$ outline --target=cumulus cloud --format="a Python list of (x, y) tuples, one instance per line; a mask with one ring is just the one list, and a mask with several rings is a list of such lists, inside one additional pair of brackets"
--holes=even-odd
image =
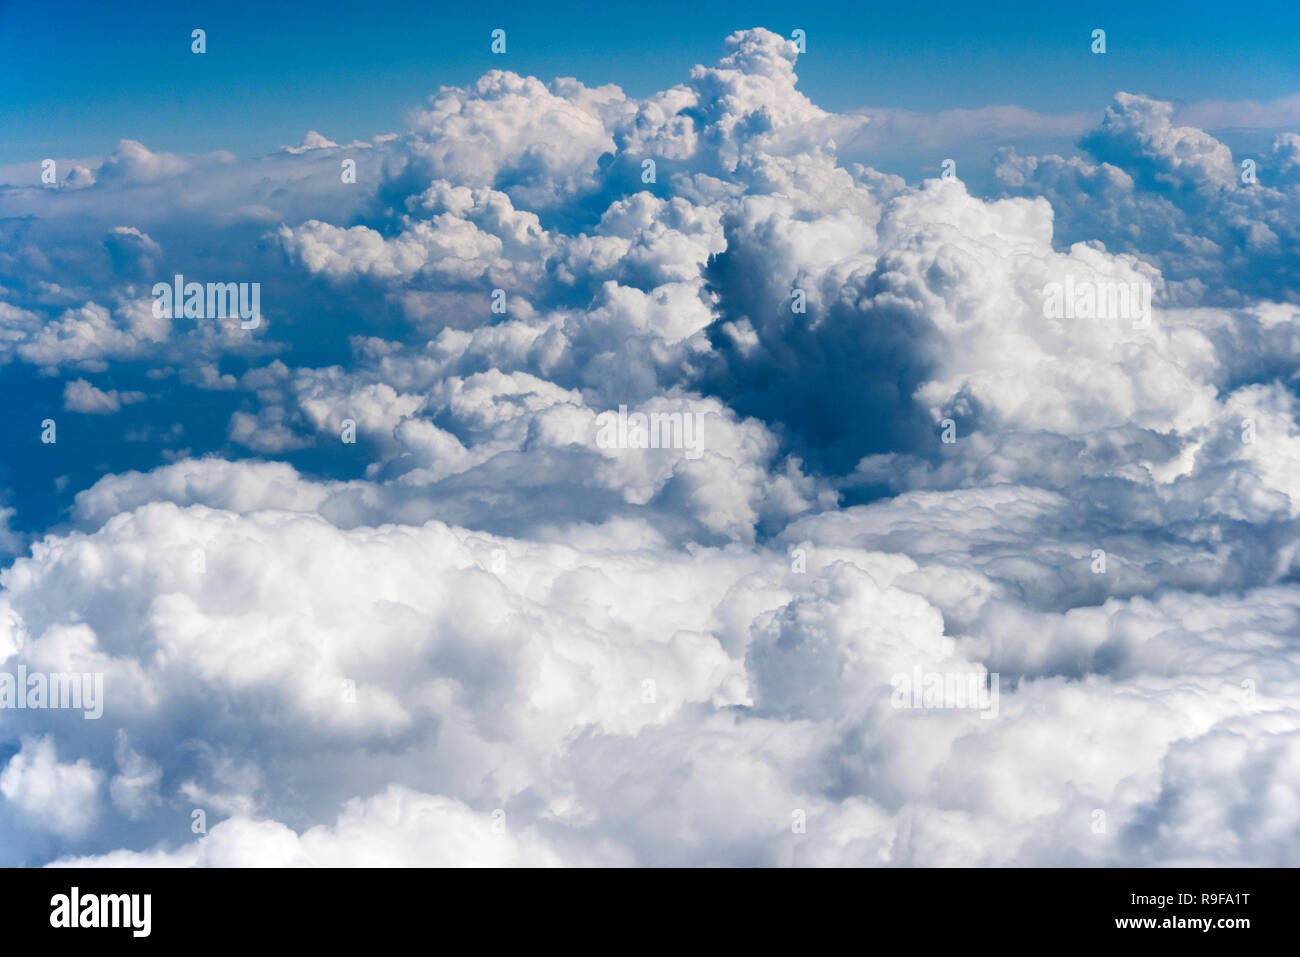
[(164, 253), (158, 243), (135, 227), (118, 226), (113, 228), (106, 237), (105, 244), (116, 268), (120, 274), (138, 277), (152, 276), (156, 271)]
[(85, 379), (77, 379), (66, 384), (64, 392), (64, 407), (69, 411), (87, 414), (109, 414), (119, 411), (123, 405), (143, 401), (146, 397), (142, 392), (120, 392), (116, 390), (100, 390)]
[(1160, 266), (1167, 278), (1179, 282), (1174, 294), (1183, 302), (1241, 305), (1258, 298), (1295, 302), (1298, 277), (1290, 250), (1295, 244), (1300, 211), (1300, 178), (1292, 161), (1291, 133), (1276, 137), (1269, 155), (1234, 157), (1227, 145), (1197, 127), (1176, 125), (1174, 105), (1148, 97), (1120, 92), (1097, 126), (1080, 139), (1080, 145), (1098, 161), (1093, 163), (1082, 157), (1024, 156), (1007, 149), (997, 162), (997, 177), (1011, 194), (1046, 196), (1056, 213), (1057, 242), (1101, 241), (1108, 249), (1135, 253)]
[(104, 160), (97, 174), (97, 181), (101, 183), (118, 181), (135, 182), (149, 182), (177, 175), (190, 167), (189, 161), (175, 154), (151, 151), (143, 144), (134, 140), (122, 139), (115, 152)]
[(408, 132), (401, 138), (399, 151), (385, 174), (396, 188), (444, 177), (468, 186), (498, 185), (532, 205), (556, 204), (592, 185), (600, 157), (614, 148), (608, 124), (630, 108), (625, 95), (614, 85), (590, 89), (575, 80), (563, 79), (546, 84), (533, 77), (521, 77), (508, 71), (492, 70), (467, 89), (445, 88), (430, 98), (425, 108), (412, 112)]
[(54, 742), (49, 736), (24, 740), (22, 747), (8, 762), (0, 774), (0, 793), (10, 805), (28, 818), (37, 827), (63, 837), (76, 837), (85, 833), (95, 821), (103, 774), (83, 758), (69, 764), (58, 761)]

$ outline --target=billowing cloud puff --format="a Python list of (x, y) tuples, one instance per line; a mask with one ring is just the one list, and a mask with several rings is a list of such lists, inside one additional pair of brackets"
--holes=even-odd
[(49, 737), (25, 739), (22, 746), (0, 772), (0, 792), (11, 807), (32, 820), (38, 826), (58, 836), (76, 837), (85, 833), (95, 821), (103, 775), (83, 759), (70, 763), (61, 763), (56, 755), (54, 741)]
[(630, 107), (626, 97), (614, 86), (590, 89), (575, 80), (561, 79), (549, 84), (495, 69), (467, 89), (446, 88), (430, 98), (426, 108), (413, 112), (408, 133), (400, 142), (400, 157), (386, 171), (391, 181), (408, 184), (442, 178), (470, 186), (495, 186), (534, 206), (556, 203), (592, 185), (600, 157), (614, 148), (608, 125)]
[(1059, 242), (1100, 241), (1112, 250), (1138, 253), (1180, 284), (1179, 298), (1192, 304), (1204, 301), (1240, 304), (1254, 297), (1296, 302), (1300, 278), (1293, 254), (1300, 217), (1300, 182), (1292, 158), (1294, 133), (1277, 137), (1269, 155), (1234, 157), (1226, 145), (1198, 128), (1174, 125), (1172, 104), (1120, 92), (1099, 125), (1082, 138), (1079, 144), (1098, 161), (1062, 156), (1023, 157), (1012, 150), (1004, 152), (997, 165), (997, 177), (1010, 192), (1047, 196), (1056, 212)]
[(149, 182), (173, 176), (189, 168), (189, 162), (183, 158), (174, 154), (150, 151), (144, 144), (134, 140), (122, 139), (115, 152), (105, 159), (98, 172), (97, 179), (100, 183), (110, 183), (115, 181), (136, 182)]
[(122, 392), (112, 389), (106, 391), (99, 389), (84, 379), (77, 379), (66, 384), (64, 392), (64, 405), (67, 410), (87, 414), (108, 414), (118, 411), (122, 405), (145, 400), (145, 394), (138, 392)]

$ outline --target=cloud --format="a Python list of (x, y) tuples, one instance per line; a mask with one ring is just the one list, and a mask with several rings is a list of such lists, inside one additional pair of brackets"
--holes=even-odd
[(190, 163), (178, 155), (162, 152), (153, 152), (136, 140), (124, 139), (119, 142), (115, 152), (104, 160), (97, 174), (97, 183), (126, 182), (150, 182), (175, 176), (189, 169)]
[(277, 822), (239, 818), (225, 820), (193, 845), (170, 853), (143, 853), (119, 852), (98, 858), (67, 859), (54, 864), (75, 867), (97, 866), (312, 867), (400, 867), (423, 866), (460, 867), (544, 867), (560, 865), (562, 859), (531, 833), (518, 837), (505, 831), (505, 817), (474, 812), (456, 800), (414, 792), (407, 788), (392, 787), (370, 799), (349, 801), (335, 824), (317, 826), (299, 834)]
[(1176, 111), (1178, 120), (1188, 125), (1205, 129), (1277, 128), (1294, 125), (1300, 121), (1300, 93), (1265, 102), (1250, 100), (1211, 100), (1187, 104)]
[(389, 188), (408, 189), (416, 183), (445, 178), (470, 186), (497, 186), (533, 205), (556, 203), (592, 185), (600, 157), (614, 146), (607, 123), (628, 108), (625, 96), (614, 86), (590, 89), (575, 80), (556, 80), (551, 84), (495, 69), (465, 89), (445, 88), (430, 98), (425, 108), (412, 112), (407, 133), (399, 140), (398, 154), (386, 171)]
[(120, 393), (116, 390), (101, 391), (85, 379), (79, 379), (66, 383), (64, 393), (64, 407), (69, 411), (87, 414), (109, 414), (119, 411), (123, 405), (143, 401), (146, 397), (142, 392), (126, 392)]
[(95, 822), (103, 775), (83, 759), (70, 763), (61, 763), (57, 757), (53, 740), (48, 737), (24, 740), (21, 750), (10, 759), (0, 774), (0, 793), (10, 805), (20, 811), (37, 827), (63, 837), (76, 837), (85, 833)]
[(1022, 157), (1011, 149), (1000, 154), (996, 174), (1009, 193), (1046, 196), (1056, 213), (1056, 242), (1101, 241), (1110, 249), (1137, 254), (1158, 265), (1167, 278), (1179, 282), (1176, 294), (1183, 302), (1243, 305), (1258, 297), (1295, 302), (1297, 285), (1293, 262), (1286, 252), (1294, 243), (1300, 207), (1300, 178), (1296, 177), (1289, 134), (1275, 138), (1271, 156), (1234, 157), (1227, 146), (1199, 128), (1174, 125), (1174, 104), (1120, 92), (1100, 124), (1079, 141), (1098, 161), (1095, 165), (1080, 157)]
[(134, 227), (119, 226), (112, 229), (104, 241), (119, 274), (140, 277), (145, 277), (154, 275), (163, 256), (163, 250), (152, 238)]
[(13, 530), (10, 525), (17, 511), (13, 506), (0, 507), (0, 557), (7, 557), (13, 555), (22, 550), (24, 543), (24, 536)]
[(310, 130), (305, 134), (301, 143), (297, 146), (285, 146), (281, 148), (282, 152), (293, 155), (298, 155), (315, 150), (350, 149), (370, 149), (397, 138), (397, 134), (382, 134), (376, 137), (370, 142), (355, 140), (341, 146), (314, 130)]
[(141, 356), (152, 344), (164, 342), (170, 330), (171, 319), (154, 317), (149, 303), (124, 303), (116, 318), (110, 309), (92, 302), (78, 308), (66, 310), (55, 322), (46, 324), (15, 349), (18, 357), (34, 365), (52, 368), (65, 364), (89, 371), (105, 371), (109, 359), (123, 359)]
[(928, 113), (884, 107), (863, 109), (861, 113), (870, 119), (870, 123), (858, 136), (843, 146), (847, 149), (880, 148), (896, 148), (901, 145), (914, 149), (929, 148), (977, 139), (1005, 140), (1030, 136), (1055, 136), (1076, 137), (1084, 133), (1092, 121), (1092, 116), (1082, 113), (1054, 115), (1039, 113), (1013, 104), (966, 109), (954, 109)]

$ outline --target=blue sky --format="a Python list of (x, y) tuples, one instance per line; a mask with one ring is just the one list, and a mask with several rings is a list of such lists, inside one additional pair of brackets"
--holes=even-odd
[[(729, 3), (575, 4), (565, 8), (533, 3), (313, 3), (310, 16), (284, 5), (267, 3), (70, 2), (54, 6), (30, 0), (2, 0), (0, 9), (0, 164), (51, 156), (102, 156), (124, 135), (159, 149), (190, 151), (228, 149), (242, 155), (275, 150), (293, 130), (318, 129), (340, 142), (401, 128), (404, 112), (441, 84), (465, 84), (495, 66), (545, 78), (571, 74), (589, 85), (614, 81), (636, 96), (682, 81), (691, 66), (717, 57), (722, 36), (759, 23), (787, 34), (797, 27), (807, 31), (809, 51), (798, 63), (802, 89), (827, 110), (879, 106), (927, 111), (1012, 103), (1050, 114), (1097, 108), (1118, 88), (1175, 101), (1276, 98), (1300, 89), (1300, 5), (1268, 3), (1238, 14), (1206, 0), (1176, 3), (1092, 3), (1081, 9), (1045, 3)], [(509, 31), (506, 57), (490, 55), (487, 36), (497, 26)], [(191, 55), (189, 33), (196, 26), (208, 31), (208, 54)], [(1096, 26), (1107, 30), (1108, 54), (1092, 56), (1088, 38)]]

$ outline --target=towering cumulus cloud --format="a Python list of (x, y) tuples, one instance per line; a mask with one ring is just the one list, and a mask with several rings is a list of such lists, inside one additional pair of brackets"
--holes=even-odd
[[(498, 70), (431, 95), (400, 134), (341, 146), (316, 131), (272, 156), (168, 155), (131, 140), (50, 187), (7, 187), (0, 195), (0, 377), (46, 389), (59, 452), (95, 466), (52, 465), (64, 508), (0, 499), (0, 651), (8, 674), (103, 675), (103, 717), (38, 706), (6, 711), (0, 760), (0, 863), (243, 865), (689, 865), (1300, 864), (1300, 444), (1296, 384), (1300, 379), (1300, 138), (1281, 135), (1253, 178), (1224, 142), (1175, 120), (1171, 104), (1120, 91), (1069, 157), (1000, 151), (990, 192), (949, 176), (910, 182), (842, 157), (873, 142), (868, 115), (825, 112), (797, 88), (795, 43), (757, 28), (728, 36), (723, 58), (650, 97)], [(149, 287), (179, 275), (197, 282), (260, 282), (263, 323), (155, 309)], [(13, 460), (0, 479), (42, 467)]]

